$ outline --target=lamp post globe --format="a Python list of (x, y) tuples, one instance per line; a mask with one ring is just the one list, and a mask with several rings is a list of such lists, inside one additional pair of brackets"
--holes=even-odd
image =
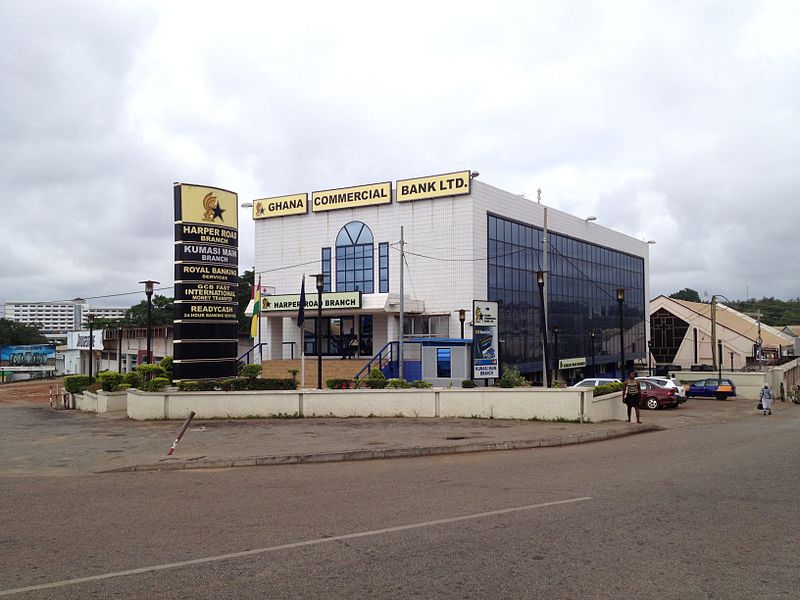
[(146, 280), (138, 282), (143, 285), (144, 283), (147, 300), (147, 312), (146, 335), (146, 349), (145, 364), (151, 364), (152, 360), (152, 297), (154, 289), (154, 285), (158, 285), (160, 282), (152, 280)]

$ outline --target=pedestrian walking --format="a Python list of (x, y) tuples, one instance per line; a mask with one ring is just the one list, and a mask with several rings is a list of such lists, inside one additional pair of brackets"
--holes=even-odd
[(634, 371), (629, 372), (629, 379), (624, 383), (623, 401), (627, 407), (627, 421), (630, 422), (632, 409), (635, 409), (636, 421), (637, 423), (641, 423), (640, 416), (641, 387), (640, 383), (636, 380)]
[(772, 391), (766, 382), (761, 390), (760, 399), (764, 415), (772, 415), (771, 409), (773, 401), (773, 395)]

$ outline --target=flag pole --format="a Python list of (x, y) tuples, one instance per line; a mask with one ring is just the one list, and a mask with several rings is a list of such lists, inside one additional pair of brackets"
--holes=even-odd
[[(258, 338), (259, 348), (260, 364), (263, 363), (263, 357), (262, 334), (262, 323), (260, 306), (259, 305), (258, 318)], [(259, 303), (261, 303), (261, 277), (259, 274), (258, 285), (258, 295)]]
[[(304, 320), (299, 324), (300, 330), (300, 341), (301, 363), (301, 389), (305, 387), (305, 364), (304, 341)], [(302, 281), (303, 283), (302, 287), (304, 292), (304, 283), (306, 275), (304, 272)], [(305, 299), (301, 297), (301, 303)]]

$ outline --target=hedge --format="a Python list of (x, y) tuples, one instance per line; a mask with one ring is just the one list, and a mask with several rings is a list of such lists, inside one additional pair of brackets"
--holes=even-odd
[(72, 393), (80, 393), (86, 390), (92, 382), (88, 375), (68, 375), (64, 377), (64, 387), (67, 392)]
[(170, 385), (170, 380), (165, 377), (155, 377), (143, 385), (144, 391), (153, 392), (158, 392), (162, 390), (166, 387)]
[(254, 379), (260, 376), (262, 371), (262, 364), (253, 363), (251, 364), (246, 364), (242, 366), (240, 374), (243, 377)]
[(277, 378), (253, 379), (245, 377), (234, 377), (214, 380), (186, 380), (178, 383), (178, 387), (179, 391), (195, 392), (200, 391), (244, 391), (255, 390), (259, 391), (270, 390), (295, 390), (297, 385), (296, 381), (292, 379), (281, 379)]
[(142, 375), (138, 371), (134, 370), (127, 373), (123, 377), (123, 382), (132, 388), (141, 388), (143, 381)]
[(600, 396), (616, 392), (622, 390), (624, 386), (624, 383), (618, 382), (613, 382), (593, 387), (593, 397)]
[(119, 373), (110, 371), (105, 371), (98, 374), (97, 379), (101, 386), (101, 389), (108, 392), (117, 391), (123, 382), (123, 375)]

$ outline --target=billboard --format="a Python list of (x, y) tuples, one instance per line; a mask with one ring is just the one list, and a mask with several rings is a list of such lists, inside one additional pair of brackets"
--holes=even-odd
[(237, 336), (238, 322), (236, 318), (238, 277), (238, 197), (236, 193), (213, 187), (175, 183), (174, 187), (175, 239), (174, 342), (174, 380), (200, 379), (235, 376), (237, 368)]
[(56, 349), (54, 345), (42, 344), (34, 344), (30, 345), (8, 345), (0, 347), (0, 369), (7, 371), (46, 371), (55, 369)]
[(312, 211), (316, 212), (381, 204), (387, 204), (391, 202), (391, 181), (379, 183), (313, 192), (312, 197)]
[(498, 302), (479, 301), (473, 300), (473, 379), (490, 379), (499, 378), (498, 310)]
[(400, 180), (396, 181), (396, 201), (401, 202), (471, 194), (471, 171), (464, 171), (411, 179)]

